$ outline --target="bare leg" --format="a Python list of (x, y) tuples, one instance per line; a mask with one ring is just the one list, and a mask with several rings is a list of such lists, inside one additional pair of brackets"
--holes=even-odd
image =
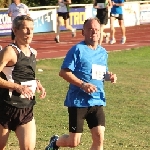
[(99, 45), (101, 45), (103, 41), (103, 36), (105, 35), (104, 30), (105, 25), (103, 24), (101, 24), (100, 27), (100, 36)]
[(125, 44), (126, 40), (125, 31), (124, 20), (118, 20), (121, 30), (122, 33), (121, 44)]
[(114, 25), (115, 17), (110, 17), (110, 37), (111, 39), (110, 44), (112, 44), (116, 42), (115, 39), (115, 30)]
[(114, 17), (110, 17), (110, 35), (111, 39), (114, 39), (115, 37), (115, 31), (114, 24), (115, 18)]
[(125, 32), (124, 20), (118, 20), (120, 27), (122, 33), (121, 44), (125, 44), (126, 40), (126, 35), (125, 34), (126, 30)]
[(70, 25), (69, 24), (69, 19), (65, 20), (64, 21), (65, 28), (72, 31), (72, 37), (75, 37), (76, 35), (76, 29), (74, 28)]
[(60, 147), (70, 147), (70, 148), (78, 146), (80, 142), (80, 140), (82, 133), (69, 133), (69, 135), (63, 135), (60, 137), (59, 138), (56, 142), (56, 145)]
[(57, 43), (61, 42), (59, 41), (60, 37), (59, 39), (60, 30), (61, 22), (61, 17), (57, 17), (57, 24), (56, 31), (56, 35), (55, 39), (56, 43)]
[(93, 142), (91, 147), (90, 150), (103, 150), (104, 135), (105, 127), (103, 126), (98, 126), (91, 129), (92, 138)]
[(64, 20), (64, 24), (66, 29), (73, 31), (74, 28), (70, 25), (69, 24), (69, 19), (65, 19), (67, 20)]
[(108, 34), (104, 32), (105, 26), (104, 24), (101, 24), (100, 27), (101, 32), (100, 35), (99, 45), (102, 45), (103, 39), (104, 38), (105, 38), (105, 42), (108, 43), (109, 42), (109, 38), (110, 34), (109, 36)]
[(4, 150), (7, 143), (10, 131), (8, 129), (4, 129), (4, 128), (1, 124), (0, 127), (0, 150)]
[(21, 150), (34, 150), (36, 141), (36, 129), (35, 120), (33, 117), (32, 121), (31, 121), (26, 124), (19, 126), (16, 130), (16, 135), (19, 141), (20, 149)]
[(82, 133), (71, 133), (70, 131), (69, 135), (63, 135), (59, 137), (56, 135), (55, 135), (51, 137), (49, 145), (46, 146), (45, 150), (56, 149), (58, 149), (60, 147), (68, 147), (72, 148), (77, 146), (79, 145)]
[(122, 34), (122, 37), (126, 37), (125, 33), (126, 31), (125, 32), (124, 20), (118, 20), (121, 30)]

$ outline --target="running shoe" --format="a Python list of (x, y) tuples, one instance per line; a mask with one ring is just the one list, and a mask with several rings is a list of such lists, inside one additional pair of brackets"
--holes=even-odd
[(54, 37), (56, 38), (54, 40), (57, 42), (55, 43), (59, 43), (60, 42), (58, 38)]
[(115, 39), (111, 39), (110, 42), (110, 44), (112, 44), (116, 43), (116, 40)]
[(59, 136), (57, 135), (55, 135), (51, 137), (50, 140), (49, 145), (44, 149), (47, 150), (59, 150), (59, 148), (60, 147), (56, 146), (56, 141), (58, 140)]
[(74, 29), (74, 31), (72, 33), (72, 37), (76, 37), (76, 29)]
[(3, 49), (1, 45), (0, 46), (0, 51)]
[(125, 44), (126, 40), (126, 37), (122, 37), (121, 42), (121, 44)]
[(106, 35), (105, 39), (105, 43), (109, 43), (110, 40), (108, 35)]

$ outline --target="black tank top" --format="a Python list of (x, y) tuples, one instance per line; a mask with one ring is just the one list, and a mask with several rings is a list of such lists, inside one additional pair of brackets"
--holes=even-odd
[[(4, 79), (5, 80), (20, 84), (22, 83), (20, 82), (27, 82), (25, 81), (35, 80), (35, 74), (36, 60), (34, 52), (29, 46), (31, 53), (30, 57), (25, 56), (25, 55), (16, 45), (12, 44), (8, 45), (11, 46), (15, 48), (18, 52), (17, 57), (17, 61), (15, 65), (13, 66), (8, 66), (4, 67), (4, 69), (0, 73), (0, 77)], [(0, 104), (2, 103), (6, 103), (16, 107), (19, 108), (24, 108), (31, 107), (36, 103), (35, 100), (35, 95), (34, 98), (32, 100), (26, 99), (28, 98), (23, 98), (20, 96), (21, 94), (16, 92), (14, 89), (12, 92), (12, 90), (4, 88), (0, 88)]]

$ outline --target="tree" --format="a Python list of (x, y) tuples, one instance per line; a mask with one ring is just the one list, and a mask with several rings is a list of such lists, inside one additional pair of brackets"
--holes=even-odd
[(8, 4), (6, 0), (0, 0), (0, 8), (4, 8), (9, 6), (6, 4)]
[[(55, 6), (58, 1), (59, 0), (22, 0), (21, 2), (25, 4), (30, 7), (41, 6)], [(5, 8), (9, 6), (10, 3), (11, 5), (12, 1), (13, 0), (0, 0), (0, 6), (1, 8)], [(92, 3), (92, 0), (72, 0), (72, 4), (88, 4)]]

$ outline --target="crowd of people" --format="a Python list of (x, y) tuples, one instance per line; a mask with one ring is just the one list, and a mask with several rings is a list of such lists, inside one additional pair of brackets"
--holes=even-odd
[[(96, 17), (100, 20), (101, 27), (100, 31), (101, 29), (99, 44), (102, 45), (103, 39), (104, 36), (105, 38), (106, 43), (108, 43), (112, 44), (116, 43), (115, 34), (114, 22), (117, 18), (120, 27), (121, 29), (122, 34), (121, 41), (120, 39), (121, 44), (125, 44), (126, 40), (125, 30), (124, 21), (123, 10), (122, 6), (124, 6), (124, 0), (112, 0), (114, 1), (108, 0), (94, 0), (93, 5), (93, 7), (97, 9), (97, 13)], [(105, 34), (104, 29), (108, 22), (108, 18), (110, 18), (110, 33), (106, 33)]]
[[(109, 81), (112, 83), (116, 83), (117, 78), (116, 74), (113, 74), (108, 68), (108, 54), (105, 48), (102, 47), (103, 37), (108, 38), (108, 35), (103, 31), (108, 21), (108, 9), (111, 9), (110, 14), (110, 44), (114, 44), (116, 41), (115, 36), (115, 32), (113, 24), (115, 19), (117, 18), (122, 32), (121, 42), (123, 45), (126, 41), (124, 24), (123, 19), (122, 7), (124, 2), (123, 0), (114, 0), (113, 2), (109, 0), (94, 0), (93, 7), (97, 9), (97, 16), (93, 18), (90, 18), (84, 21), (82, 32), (83, 40), (73, 46), (68, 51), (60, 68), (61, 68), (58, 75), (69, 83), (69, 87), (64, 104), (68, 108), (69, 120), (69, 128), (68, 133), (60, 136), (54, 135), (50, 138), (50, 142), (45, 148), (45, 150), (57, 150), (61, 147), (68, 147), (72, 148), (78, 146), (80, 143), (83, 130), (84, 119), (87, 123), (91, 134), (92, 141), (90, 150), (103, 150), (105, 126), (105, 114), (103, 108), (106, 104), (106, 101), (104, 87), (104, 82)], [(36, 104), (35, 93), (36, 91), (41, 92), (40, 97), (42, 99), (46, 97), (46, 91), (39, 79), (36, 78), (36, 74), (35, 72), (37, 51), (29, 46), (32, 41), (34, 26), (33, 19), (30, 17), (29, 8), (18, 0), (14, 0), (12, 4), (9, 6), (8, 13), (12, 20), (12, 31), (11, 38), (12, 42), (1, 49), (0, 54), (0, 98), (1, 96), (0, 105), (0, 150), (5, 148), (11, 131), (14, 131), (17, 137), (20, 149), (21, 150), (34, 150), (36, 143), (36, 126), (33, 114), (34, 105)], [(60, 32), (60, 24), (61, 26), (60, 18), (63, 18), (66, 29), (72, 30), (72, 37), (76, 37), (76, 29), (69, 25), (69, 5), (71, 4), (71, 0), (58, 0), (58, 7), (57, 30), (55, 40), (58, 44), (60, 40), (59, 36)]]
[[(103, 39), (104, 38), (105, 38), (105, 42), (108, 43), (112, 44), (116, 43), (115, 34), (114, 22), (117, 18), (120, 27), (121, 29), (122, 34), (121, 41), (120, 39), (121, 44), (125, 44), (126, 40), (125, 30), (124, 21), (123, 10), (122, 6), (124, 5), (124, 0), (112, 0), (114, 1), (108, 0), (93, 0), (93, 6), (96, 10), (97, 8), (97, 13), (96, 17), (100, 20), (100, 28), (101, 32), (100, 33), (99, 44), (102, 45)], [(75, 37), (76, 35), (76, 29), (69, 25), (69, 16), (70, 18), (69, 11), (69, 5), (71, 4), (71, 0), (58, 0), (57, 6), (58, 4), (58, 9), (57, 14), (58, 12), (57, 22), (56, 35), (55, 39), (56, 43), (59, 43), (60, 41), (60, 36), (59, 38), (61, 22), (61, 18), (63, 18), (64, 22), (64, 26), (67, 27), (65, 28), (72, 31), (72, 37)], [(104, 30), (106, 25), (107, 25), (109, 17), (110, 19), (110, 33), (105, 33)]]
[[(122, 6), (124, 5), (124, 0), (112, 0), (114, 1), (108, 0), (93, 0), (93, 6), (96, 10), (97, 8), (97, 13), (96, 17), (100, 20), (100, 31), (101, 29), (99, 43), (101, 46), (103, 42), (104, 37), (105, 39), (105, 43), (113, 44), (116, 43), (115, 33), (115, 29), (114, 24), (115, 20), (117, 19), (121, 30), (122, 36), (120, 41), (122, 45), (126, 43), (126, 31), (124, 23), (124, 19)], [(71, 0), (58, 0), (58, 3), (55, 5), (58, 5), (57, 16), (57, 20), (56, 35), (54, 39), (56, 43), (59, 43), (60, 41), (60, 27), (62, 23), (61, 21), (63, 18), (65, 28), (68, 30), (70, 30), (72, 32), (71, 36), (74, 37), (76, 37), (76, 28), (74, 28), (69, 24), (70, 12), (69, 14), (70, 9), (69, 5), (72, 3)], [(22, 15), (26, 15), (30, 16), (29, 10), (28, 6), (20, 2), (22, 1), (19, 0), (13, 0), (13, 3), (9, 6), (8, 11), (8, 16), (12, 18), (10, 19), (13, 21), (15, 17)], [(105, 27), (108, 23), (108, 19), (110, 18), (110, 32), (105, 33), (104, 31)], [(15, 35), (12, 29), (11, 31), (11, 39), (13, 44), (15, 40)], [(0, 50), (2, 50), (2, 46), (0, 44)]]

